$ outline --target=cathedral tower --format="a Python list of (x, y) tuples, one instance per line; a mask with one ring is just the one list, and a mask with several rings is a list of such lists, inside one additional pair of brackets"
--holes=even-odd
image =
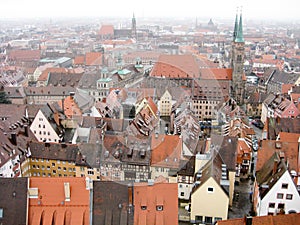
[(245, 50), (245, 43), (243, 34), (243, 30), (242, 13), (240, 13), (240, 18), (238, 23), (238, 15), (236, 15), (236, 19), (235, 24), (233, 36), (232, 51), (232, 56), (231, 65), (233, 70), (232, 75), (232, 97), (236, 100), (239, 105), (243, 104), (245, 88), (244, 72)]
[(132, 38), (138, 39), (137, 38), (137, 34), (136, 21), (135, 16), (133, 13), (132, 24), (132, 30), (131, 28)]

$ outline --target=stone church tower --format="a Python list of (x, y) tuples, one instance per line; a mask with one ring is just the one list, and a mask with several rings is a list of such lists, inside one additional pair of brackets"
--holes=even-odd
[(136, 21), (135, 16), (133, 13), (132, 24), (131, 32), (132, 34), (132, 38), (138, 39), (137, 38), (137, 34)]
[(241, 12), (240, 17), (238, 22), (238, 15), (236, 15), (236, 17), (234, 29), (232, 47), (232, 51), (231, 66), (233, 70), (232, 75), (232, 91), (231, 89), (232, 96), (237, 102), (240, 106), (244, 103), (245, 87), (244, 71), (245, 53), (245, 43), (243, 33), (243, 29), (242, 14)]

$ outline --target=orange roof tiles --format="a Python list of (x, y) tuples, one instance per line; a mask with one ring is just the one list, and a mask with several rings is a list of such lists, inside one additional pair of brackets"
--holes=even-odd
[(77, 65), (84, 65), (85, 61), (85, 56), (76, 56), (74, 59), (74, 64)]
[(175, 77), (173, 78), (180, 77), (180, 78), (187, 77), (198, 77), (199, 75), (199, 68), (195, 59), (192, 55), (161, 55), (158, 60), (158, 61), (154, 66), (151, 72), (151, 76), (156, 76)]
[(159, 134), (160, 135), (154, 134), (153, 133), (151, 143), (152, 148), (151, 163), (152, 166), (159, 166), (173, 168), (178, 168), (180, 163), (181, 156), (182, 150), (182, 139), (177, 135), (169, 135)]
[(86, 52), (85, 59), (85, 64), (88, 66), (98, 65), (102, 65), (102, 53), (98, 52), (88, 52), (87, 54)]
[(257, 171), (259, 171), (263, 166), (270, 158), (274, 153), (275, 152), (281, 152), (286, 161), (287, 159), (289, 163), (289, 170), (293, 170), (297, 171), (299, 170), (298, 159), (298, 142), (287, 142), (283, 140), (284, 141), (267, 140), (263, 140), (262, 142), (262, 146), (259, 150), (257, 156), (256, 172)]
[[(89, 224), (89, 205), (90, 201), (89, 196), (89, 190), (86, 189), (86, 183), (85, 178), (39, 178), (35, 177), (30, 179), (29, 189), (32, 188), (38, 188), (38, 193), (37, 198), (29, 198), (29, 211), (28, 216), (29, 224), (33, 225), (48, 224), (70, 224), (74, 225)], [(66, 196), (69, 190), (70, 195), (69, 202)]]
[(152, 185), (148, 185), (143, 183), (139, 183), (134, 185), (134, 224), (139, 225), (178, 225), (178, 197), (177, 199), (178, 191), (178, 183), (160, 183)]
[(211, 63), (207, 64), (201, 59), (200, 62), (196, 61), (194, 55), (161, 55), (158, 60), (158, 61), (154, 66), (151, 72), (151, 76), (161, 77), (176, 78), (200, 78), (204, 79), (223, 80), (232, 80), (232, 69), (216, 68), (200, 68), (204, 65), (208, 65), (205, 67), (212, 67)]
[(200, 73), (201, 73), (200, 77), (203, 79), (207, 79), (224, 80), (232, 80), (232, 69), (214, 68), (206, 68), (204, 69), (200, 69)]
[(62, 100), (58, 101), (59, 106), (64, 109), (64, 113), (67, 117), (68, 118), (72, 118), (74, 116), (78, 116), (82, 115), (82, 113), (80, 109), (75, 101), (73, 97), (69, 96)]

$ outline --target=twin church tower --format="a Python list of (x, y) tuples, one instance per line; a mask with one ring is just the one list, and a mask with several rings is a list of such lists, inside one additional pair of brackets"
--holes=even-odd
[(240, 105), (242, 105), (244, 101), (245, 89), (245, 77), (244, 73), (245, 51), (245, 43), (243, 33), (243, 27), (242, 14), (241, 12), (239, 17), (237, 12), (236, 16), (234, 28), (232, 45), (231, 60), (231, 66), (233, 70), (232, 75), (232, 91), (231, 89), (232, 96), (237, 102)]

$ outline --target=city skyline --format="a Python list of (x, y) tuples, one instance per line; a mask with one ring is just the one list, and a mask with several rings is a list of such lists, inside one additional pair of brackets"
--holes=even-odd
[(266, 2), (257, 0), (248, 1), (244, 0), (240, 1), (221, 1), (219, 0), (203, 2), (199, 1), (188, 1), (184, 4), (178, 2), (154, 0), (150, 2), (133, 0), (131, 1), (119, 1), (121, 0), (102, 2), (94, 0), (89, 0), (85, 2), (79, 1), (62, 1), (54, 0), (48, 3), (41, 3), (41, 1), (33, 0), (22, 1), (20, 0), (5, 0), (0, 3), (2, 11), (0, 18), (27, 18), (44, 17), (44, 18), (67, 17), (131, 17), (133, 12), (137, 18), (150, 17), (196, 17), (231, 18), (237, 11), (237, 7), (242, 10), (244, 17), (248, 19), (267, 20), (299, 20), (300, 16), (297, 12), (299, 2), (295, 0), (288, 0), (281, 4), (275, 4), (271, 5), (270, 2)]

